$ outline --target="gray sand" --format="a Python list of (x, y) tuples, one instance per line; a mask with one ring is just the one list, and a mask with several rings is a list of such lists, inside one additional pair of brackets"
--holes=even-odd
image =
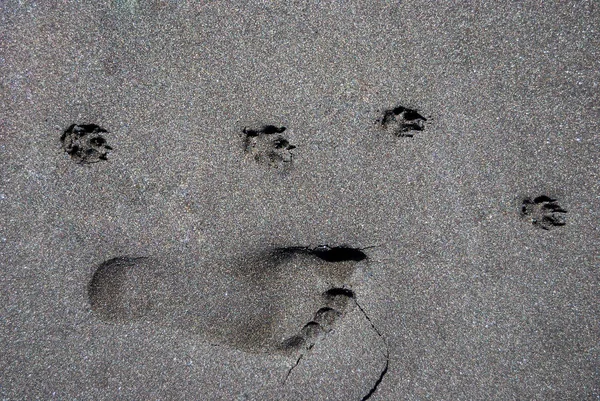
[[(539, 6), (533, 2), (456, 5), (451, 3), (368, 1), (319, 6), (313, 2), (149, 1), (79, 2), (9, 0), (1, 3), (0, 44), (1, 111), (0, 116), (0, 398), (10, 399), (360, 400), (371, 392), (387, 363), (388, 369), (370, 400), (600, 400), (598, 286), (600, 207), (599, 152), (600, 12), (594, 1)], [(223, 341), (244, 329), (215, 319), (212, 332), (173, 318), (177, 314), (209, 315), (201, 305), (206, 294), (229, 289), (242, 297), (220, 308), (238, 322), (263, 316), (283, 331), (311, 317), (321, 286), (352, 288), (356, 303), (302, 359), (283, 383), (296, 358), (276, 353), (240, 347), (238, 341)], [(167, 283), (182, 283), (167, 312), (114, 322), (103, 321), (90, 305), (88, 286), (98, 265), (117, 257), (160, 259)], [(276, 280), (267, 271), (254, 287), (232, 282), (258, 255), (280, 247), (322, 245), (364, 247), (369, 259), (351, 265), (341, 285), (332, 283), (329, 270), (306, 272), (321, 265), (310, 262), (286, 265)], [(66, 153), (59, 138), (71, 124), (98, 124), (110, 149), (105, 161), (95, 152), (93, 164), (82, 164)], [(243, 128), (270, 124), (287, 129), (281, 134), (294, 148), (293, 161), (269, 155), (270, 136), (245, 153)], [(521, 213), (522, 200), (546, 195), (567, 211), (564, 224), (545, 230)], [(399, 137), (375, 123), (385, 111), (400, 105), (420, 112), (428, 121), (411, 137)]]

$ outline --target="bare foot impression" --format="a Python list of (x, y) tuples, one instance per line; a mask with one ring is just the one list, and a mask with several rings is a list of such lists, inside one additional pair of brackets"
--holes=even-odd
[(265, 166), (277, 168), (282, 168), (291, 163), (293, 159), (293, 155), (291, 151), (297, 147), (293, 145), (281, 134), (286, 131), (286, 127), (279, 127), (272, 125), (266, 125), (259, 128), (251, 128), (245, 127), (242, 131), (244, 138), (244, 151), (254, 159), (258, 163)]
[[(150, 320), (165, 325), (172, 325), (206, 336), (209, 341), (227, 345), (248, 352), (289, 354), (312, 346), (316, 338), (330, 330), (352, 304), (353, 292), (344, 286), (354, 271), (357, 259), (367, 257), (360, 251), (352, 248), (334, 247), (303, 248), (292, 247), (264, 251), (259, 254), (247, 256), (234, 267), (215, 267), (196, 272), (200, 277), (191, 277), (194, 272), (171, 266), (167, 261), (145, 257), (120, 257), (108, 260), (97, 267), (88, 287), (89, 300), (93, 313), (103, 321), (119, 323), (141, 320)], [(347, 249), (348, 258), (344, 258), (342, 253)]]
[[(110, 259), (97, 266), (88, 286), (88, 295), (93, 315), (106, 322), (121, 324), (135, 321), (152, 323), (183, 330), (199, 336), (209, 343), (227, 346), (247, 352), (283, 355), (290, 358), (291, 366), (283, 381), (287, 379), (294, 369), (316, 344), (335, 328), (349, 311), (359, 308), (376, 332), (381, 336), (357, 301), (355, 294), (347, 285), (359, 262), (367, 259), (367, 255), (359, 249), (342, 246), (334, 247), (320, 246), (315, 248), (295, 247), (269, 249), (220, 266), (203, 267), (199, 270), (181, 268), (163, 259), (147, 257), (121, 257)], [(387, 365), (377, 385), (387, 370)]]
[(525, 198), (522, 203), (521, 210), (521, 215), (532, 223), (534, 226), (544, 230), (550, 230), (556, 227), (563, 226), (566, 224), (565, 214), (568, 212), (557, 204), (557, 200), (545, 195), (541, 195), (533, 199), (529, 198)]
[(392, 109), (385, 110), (382, 116), (377, 121), (381, 129), (398, 137), (414, 137), (413, 131), (422, 131), (424, 130), (427, 119), (416, 110), (407, 108), (402, 106), (398, 106)]
[(101, 134), (109, 132), (95, 124), (71, 124), (63, 133), (60, 138), (64, 151), (71, 156), (73, 160), (81, 164), (90, 164), (107, 160), (108, 151), (112, 150), (112, 147), (108, 145), (105, 138)]

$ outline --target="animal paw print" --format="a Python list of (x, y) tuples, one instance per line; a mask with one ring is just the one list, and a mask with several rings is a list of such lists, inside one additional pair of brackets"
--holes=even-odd
[(109, 132), (95, 124), (81, 124), (83, 125), (71, 124), (63, 133), (61, 137), (62, 146), (66, 153), (70, 155), (72, 159), (81, 164), (91, 164), (107, 160), (107, 153), (113, 148), (107, 145), (105, 138), (101, 134)]
[(557, 204), (557, 200), (545, 195), (541, 195), (533, 199), (529, 198), (525, 198), (522, 203), (521, 212), (522, 216), (530, 220), (533, 225), (544, 230), (549, 230), (556, 227), (566, 225), (565, 215), (567, 211)]
[(291, 163), (293, 159), (293, 155), (291, 151), (297, 147), (291, 144), (288, 140), (281, 135), (286, 129), (286, 127), (278, 127), (271, 125), (267, 125), (257, 129), (245, 127), (242, 131), (244, 135), (244, 149), (246, 153), (252, 156), (257, 163), (271, 167), (280, 168), (284, 167), (287, 163)]
[(392, 134), (398, 137), (414, 137), (412, 131), (423, 131), (425, 126), (427, 119), (416, 110), (406, 108), (402, 106), (398, 106), (394, 108), (384, 111), (383, 115), (380, 119), (376, 120), (383, 130)]

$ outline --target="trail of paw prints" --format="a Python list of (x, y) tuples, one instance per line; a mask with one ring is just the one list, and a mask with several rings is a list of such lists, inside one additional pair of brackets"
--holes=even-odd
[(281, 134), (286, 131), (286, 127), (279, 127), (272, 125), (266, 125), (259, 128), (254, 128), (244, 127), (242, 131), (244, 138), (244, 149), (245, 153), (252, 157), (257, 163), (268, 167), (279, 168), (283, 168), (289, 166), (293, 160), (293, 155), (292, 150), (297, 147), (293, 145)]
[(415, 131), (423, 131), (428, 120), (416, 110), (407, 108), (403, 106), (397, 106), (396, 108), (390, 109), (384, 111), (382, 116), (377, 121), (377, 123), (382, 130), (397, 137), (413, 137)]
[(90, 164), (97, 163), (101, 161), (106, 161), (108, 152), (113, 149), (102, 135), (109, 132), (107, 130), (95, 124), (71, 124), (63, 133), (60, 138), (63, 149), (73, 160), (80, 164)]
[(566, 225), (566, 216), (567, 211), (558, 204), (556, 199), (550, 197), (545, 195), (541, 195), (533, 199), (529, 198), (526, 198), (522, 201), (521, 212), (522, 217), (528, 220), (536, 227), (545, 230), (549, 230)]

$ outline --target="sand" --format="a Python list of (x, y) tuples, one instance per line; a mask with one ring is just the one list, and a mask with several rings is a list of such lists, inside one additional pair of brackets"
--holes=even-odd
[[(0, 114), (0, 395), (1, 399), (394, 400), (591, 400), (600, 398), (598, 285), (600, 208), (599, 199), (599, 10), (593, 1), (557, 4), (482, 2), (463, 4), (404, 1), (300, 2), (162, 1), (133, 0), (108, 2), (4, 1), (0, 7), (0, 66), (2, 110)], [(147, 261), (144, 268), (108, 281), (109, 315), (90, 300), (90, 284), (99, 267), (115, 258)], [(278, 353), (277, 341), (302, 329), (325, 304), (339, 308), (339, 318), (304, 349)], [(365, 253), (364, 260), (328, 261), (318, 257), (319, 246), (344, 247)], [(73, 124), (101, 127), (67, 142), (60, 140)], [(331, 289), (350, 291), (343, 306), (326, 295)], [(277, 259), (272, 252), (293, 247), (295, 258)]]

